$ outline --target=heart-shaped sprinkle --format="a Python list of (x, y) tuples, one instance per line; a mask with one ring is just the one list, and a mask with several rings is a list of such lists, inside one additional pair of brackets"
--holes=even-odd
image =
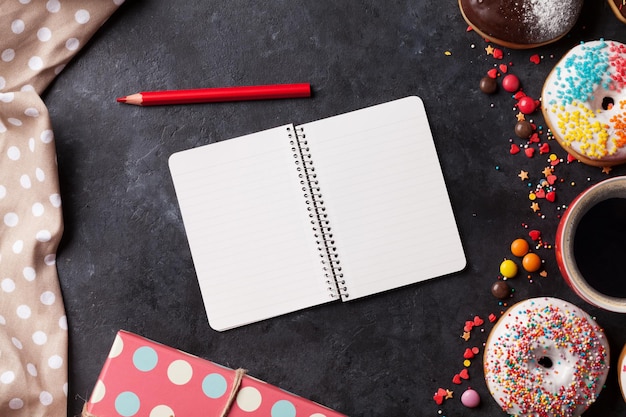
[(503, 64), (501, 64), (500, 63), (499, 68), (502, 73), (506, 73), (508, 72), (508, 68), (507, 65)]
[(556, 198), (556, 193), (555, 191), (551, 191), (546, 194), (546, 200), (551, 201), (549, 202), (554, 202)]
[(539, 135), (536, 131), (535, 133), (533, 133), (529, 139), (529, 142), (532, 143), (539, 143), (540, 140)]
[(503, 57), (503, 51), (501, 49), (497, 48), (495, 48), (493, 52), (493, 57), (496, 59), (502, 59)]
[(573, 162), (577, 160), (577, 158), (570, 154), (568, 154), (567, 157), (567, 162), (569, 163)]
[(550, 152), (550, 148), (548, 143), (544, 143), (540, 146), (539, 151), (540, 149), (540, 154), (544, 154)]
[(557, 178), (557, 176), (552, 174), (553, 175), (550, 175), (546, 178), (549, 184), (552, 185), (556, 182)]
[(474, 358), (475, 354), (473, 353), (472, 349), (468, 348), (467, 347), (463, 355), (463, 357), (466, 359), (470, 359)]
[(534, 154), (535, 150), (534, 148), (526, 148), (525, 150), (525, 154), (528, 158), (532, 158)]
[(537, 241), (541, 236), (541, 232), (538, 230), (531, 230), (529, 233), (530, 238), (534, 241)]
[(444, 396), (437, 394), (436, 393), (433, 397), (433, 398), (437, 405), (442, 405), (444, 400)]
[(490, 323), (494, 323), (497, 319), (497, 316), (495, 314), (491, 313), (488, 318)]
[(479, 316), (475, 316), (473, 320), (474, 325), (476, 326), (480, 326), (480, 325), (484, 324), (484, 320), (482, 320)]
[(539, 64), (541, 60), (539, 55), (537, 54), (535, 54), (531, 56), (529, 60), (533, 63), (537, 65), (538, 64)]
[(465, 325), (463, 329), (466, 332), (470, 332), (473, 328), (474, 327), (474, 323), (471, 321), (466, 321)]
[(459, 385), (462, 382), (461, 377), (459, 374), (456, 374), (452, 379), (452, 383)]
[(497, 78), (497, 74), (498, 75), (496, 68), (489, 70), (487, 73), (488, 76), (493, 79)]
[(514, 155), (520, 152), (520, 150), (519, 146), (515, 144), (511, 144), (510, 150), (510, 154)]
[(519, 91), (514, 95), (514, 99), (517, 100), (521, 99), (521, 98), (526, 96), (526, 94), (522, 91), (521, 90)]
[(469, 379), (469, 373), (467, 369), (463, 369), (459, 374), (460, 377), (465, 380)]
[(536, 198), (540, 198), (541, 199), (545, 198), (546, 194), (544, 190), (542, 189), (540, 189), (535, 192), (535, 194)]

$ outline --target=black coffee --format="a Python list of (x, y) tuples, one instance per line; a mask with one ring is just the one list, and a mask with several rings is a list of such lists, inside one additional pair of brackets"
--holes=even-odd
[(578, 267), (582, 275), (589, 285), (601, 293), (615, 297), (626, 298), (626, 198), (611, 198), (598, 203), (584, 214), (574, 234), (574, 256)]

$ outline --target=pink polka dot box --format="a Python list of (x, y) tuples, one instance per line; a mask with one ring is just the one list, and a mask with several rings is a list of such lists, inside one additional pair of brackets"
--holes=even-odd
[(265, 416), (270, 417), (347, 417), (311, 401), (290, 393), (245, 374), (244, 370), (233, 370), (170, 347), (165, 346), (125, 331), (119, 331), (91, 395), (83, 410), (83, 417), (183, 417), (201, 415), (237, 417)]

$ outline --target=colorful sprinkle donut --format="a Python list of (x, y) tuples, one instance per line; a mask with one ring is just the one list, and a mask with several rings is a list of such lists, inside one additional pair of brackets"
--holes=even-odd
[(547, 124), (557, 140), (566, 151), (584, 163), (597, 166), (611, 166), (626, 162), (626, 45), (613, 41), (598, 40), (579, 44), (568, 52), (559, 62), (548, 76), (544, 84), (542, 95), (542, 110)]
[(605, 382), (609, 368), (609, 346), (602, 330), (589, 315), (577, 307), (563, 300), (548, 297), (529, 299), (515, 304), (501, 317), (492, 330), (487, 341), (484, 357), (485, 378), (491, 394), (504, 411), (516, 416), (549, 417), (578, 417), (595, 401)]

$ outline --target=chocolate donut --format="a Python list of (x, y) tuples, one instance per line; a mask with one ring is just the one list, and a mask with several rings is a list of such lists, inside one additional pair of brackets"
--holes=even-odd
[(459, 4), (462, 15), (469, 25), (479, 34), (490, 41), (503, 46), (518, 49), (524, 49), (541, 46), (558, 40), (570, 31), (577, 21), (583, 4), (583, 0), (562, 1), (548, 0), (459, 0)]
[(625, 23), (626, 23), (626, 0), (608, 0), (608, 2), (616, 16), (618, 17), (618, 19)]

